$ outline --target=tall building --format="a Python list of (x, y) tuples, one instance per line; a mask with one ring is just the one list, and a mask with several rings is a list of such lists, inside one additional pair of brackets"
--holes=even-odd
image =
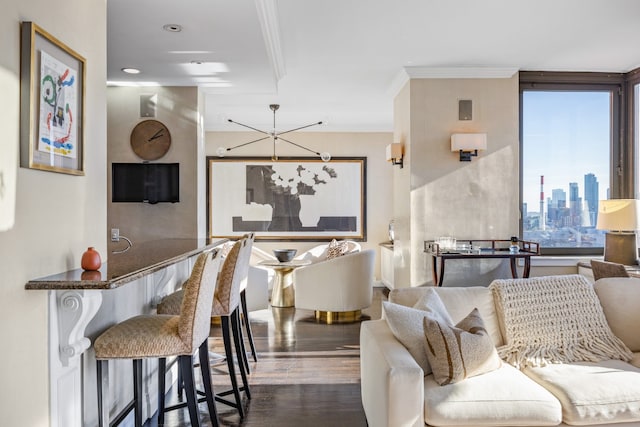
[(593, 173), (589, 173), (584, 175), (584, 199), (587, 205), (585, 211), (588, 212), (589, 218), (590, 226), (595, 226), (597, 219), (597, 215), (599, 195), (599, 185), (598, 181), (596, 177)]
[(577, 182), (569, 182), (569, 201), (570, 217), (569, 226), (582, 226), (582, 212), (581, 199), (579, 196), (579, 187)]

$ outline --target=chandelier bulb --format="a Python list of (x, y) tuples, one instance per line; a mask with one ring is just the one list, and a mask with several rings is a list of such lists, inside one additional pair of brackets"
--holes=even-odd
[(218, 147), (216, 151), (218, 157), (225, 157), (225, 156), (227, 149), (223, 147)]
[(326, 152), (322, 152), (321, 154), (320, 152), (320, 157), (323, 162), (328, 162), (331, 160), (331, 156), (330, 153)]

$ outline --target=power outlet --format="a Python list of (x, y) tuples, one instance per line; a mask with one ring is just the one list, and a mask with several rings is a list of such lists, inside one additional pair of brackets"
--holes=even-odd
[(120, 238), (119, 229), (117, 228), (112, 228), (111, 231), (111, 241), (114, 242), (119, 242)]

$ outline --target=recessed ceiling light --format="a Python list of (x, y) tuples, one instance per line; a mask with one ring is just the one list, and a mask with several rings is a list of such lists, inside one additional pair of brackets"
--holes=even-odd
[(122, 71), (129, 74), (139, 74), (141, 71), (139, 69), (135, 68), (122, 68), (121, 71)]
[(181, 32), (182, 30), (182, 26), (177, 24), (167, 24), (163, 26), (163, 28), (164, 30), (170, 32)]

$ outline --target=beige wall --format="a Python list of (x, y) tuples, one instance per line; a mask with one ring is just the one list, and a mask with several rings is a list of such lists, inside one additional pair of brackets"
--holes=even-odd
[[(400, 242), (410, 241), (411, 262), (402, 266), (402, 271), (395, 276), (405, 277), (409, 270), (411, 286), (431, 281), (431, 259), (423, 253), (423, 241), (446, 235), (468, 239), (505, 239), (518, 234), (519, 206), (519, 157), (518, 80), (517, 76), (503, 79), (412, 79), (396, 98), (396, 115), (405, 118), (397, 131), (408, 132), (410, 153), (407, 173), (410, 177), (410, 228), (401, 228)], [(488, 149), (482, 152), (470, 162), (460, 162), (457, 154), (450, 151), (450, 135), (456, 132), (483, 132), (488, 134)], [(486, 261), (470, 278), (457, 274), (454, 268), (449, 271), (455, 279), (467, 284), (483, 284), (492, 277), (492, 270), (499, 274), (503, 266)], [(459, 99), (471, 99), (473, 103), (473, 121), (458, 121), (458, 103)], [(404, 192), (406, 184), (402, 183), (393, 190)], [(406, 120), (407, 101), (409, 105), (409, 124)], [(473, 278), (483, 282), (470, 283)]]
[[(86, 59), (84, 139), (86, 176), (75, 176), (20, 168), (16, 170), (15, 195), (15, 224), (7, 231), (0, 232), (0, 314), (2, 322), (0, 341), (6, 344), (0, 358), (4, 386), (0, 390), (0, 424), (10, 426), (30, 426), (41, 427), (49, 425), (48, 377), (48, 336), (47, 291), (26, 291), (23, 286), (30, 279), (80, 267), (80, 256), (88, 246), (94, 246), (104, 256), (106, 252), (106, 207), (104, 202), (106, 183), (106, 3), (102, 0), (68, 0), (60, 7), (54, 7), (50, 1), (34, 0), (6, 0), (3, 4), (0, 20), (0, 83), (4, 99), (0, 106), (0, 124), (4, 137), (0, 139), (3, 156), (9, 155), (11, 163), (18, 164), (19, 91), (20, 53), (19, 23), (23, 20), (34, 22), (75, 50)], [(82, 16), (82, 20), (69, 17)], [(6, 181), (7, 186), (15, 185)]]
[(394, 199), (393, 213), (395, 225), (394, 258), (394, 287), (398, 288), (411, 286), (411, 271), (410, 267), (412, 258), (411, 233), (411, 204), (410, 199), (412, 160), (411, 107), (410, 103), (411, 97), (411, 81), (399, 92), (394, 101), (394, 141), (402, 143), (404, 152), (404, 166), (400, 169), (395, 167), (393, 176), (394, 188), (393, 201)]
[[(298, 132), (287, 137), (292, 141), (318, 151), (328, 151), (333, 156), (367, 157), (367, 241), (362, 243), (363, 248), (375, 249), (378, 256), (376, 263), (376, 277), (380, 277), (379, 272), (379, 243), (388, 240), (388, 223), (393, 218), (392, 191), (393, 172), (398, 168), (385, 161), (385, 146), (394, 141), (391, 133), (355, 133)], [(231, 147), (257, 138), (256, 132), (206, 132), (206, 152), (208, 156), (214, 156), (218, 147)], [(231, 153), (236, 156), (271, 156), (272, 144), (266, 140), (235, 150)], [(256, 246), (267, 251), (277, 248), (287, 247), (296, 248), (300, 252), (319, 244), (315, 242), (258, 242)], [(305, 156), (310, 153), (295, 147), (279, 144), (276, 154), (284, 156)]]
[[(108, 101), (108, 228), (119, 228), (121, 234), (131, 239), (134, 243), (162, 238), (205, 237), (205, 229), (199, 230), (203, 223), (198, 221), (200, 200), (199, 193), (204, 193), (203, 182), (204, 174), (203, 163), (201, 127), (199, 123), (198, 104), (198, 89), (194, 87), (111, 87), (107, 89)], [(132, 150), (130, 144), (130, 133), (134, 126), (144, 119), (140, 118), (139, 103), (140, 94), (158, 94), (156, 119), (164, 123), (172, 134), (172, 144), (166, 155), (153, 162), (166, 163), (180, 162), (180, 202), (151, 204), (145, 203), (111, 203), (111, 163), (116, 162), (128, 162), (139, 163), (143, 161)], [(123, 242), (109, 245), (113, 248), (125, 246)], [(203, 213), (205, 208), (201, 206)]]

